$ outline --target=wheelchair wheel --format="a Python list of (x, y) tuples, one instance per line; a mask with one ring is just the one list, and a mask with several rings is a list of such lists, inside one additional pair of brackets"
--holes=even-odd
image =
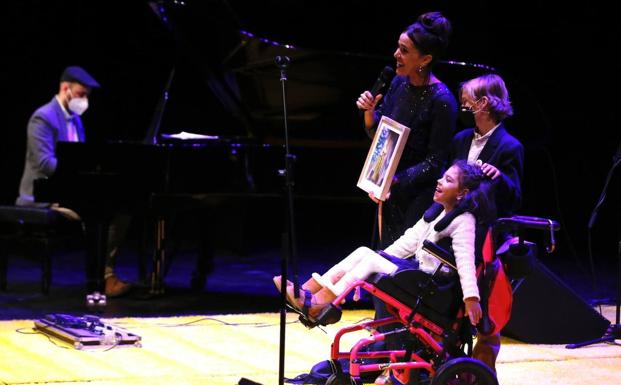
[(497, 379), (493, 371), (481, 361), (466, 357), (451, 360), (447, 362), (439, 368), (432, 380), (430, 385), (498, 385)]

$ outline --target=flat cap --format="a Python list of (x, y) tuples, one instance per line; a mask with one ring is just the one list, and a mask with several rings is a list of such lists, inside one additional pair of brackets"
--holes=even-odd
[(78, 66), (68, 66), (62, 73), (60, 81), (77, 82), (87, 87), (94, 88), (99, 88), (100, 84), (87, 72), (82, 68)]

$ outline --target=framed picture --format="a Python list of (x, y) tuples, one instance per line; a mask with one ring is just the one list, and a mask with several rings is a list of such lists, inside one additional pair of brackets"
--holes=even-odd
[(371, 146), (358, 181), (357, 186), (368, 193), (373, 192), (376, 197), (381, 200), (385, 200), (390, 188), (391, 182), (394, 175), (410, 131), (409, 128), (383, 115), (379, 123)]

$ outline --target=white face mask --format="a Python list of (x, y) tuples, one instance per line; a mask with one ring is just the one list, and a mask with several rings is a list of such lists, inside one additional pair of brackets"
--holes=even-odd
[(81, 115), (87, 110), (88, 106), (88, 100), (86, 97), (80, 98), (73, 98), (73, 96), (69, 102), (68, 101), (68, 106), (69, 110), (70, 110), (78, 115)]
[(86, 98), (72, 98), (69, 102), (68, 104), (68, 108), (72, 111), (78, 115), (81, 115), (87, 110), (88, 106), (88, 99)]

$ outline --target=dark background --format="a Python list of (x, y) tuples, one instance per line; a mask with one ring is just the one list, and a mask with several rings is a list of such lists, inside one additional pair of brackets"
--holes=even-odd
[[(275, 54), (288, 54), (293, 58), (288, 83), (291, 137), (299, 159), (296, 192), (300, 195), (298, 221), (301, 240), (336, 239), (345, 242), (367, 239), (372, 223), (373, 207), (355, 185), (368, 145), (353, 103), (362, 90), (369, 88), (384, 65), (393, 64), (392, 55), (400, 32), (422, 12), (439, 9), (452, 21), (454, 30), (446, 59), (493, 66), (506, 80), (517, 115), (506, 122), (511, 132), (526, 145), (523, 214), (554, 218), (562, 222), (558, 251), (551, 259), (588, 270), (587, 223), (599, 196), (621, 138), (617, 117), (618, 62), (614, 60), (619, 24), (611, 8), (590, 0), (577, 7), (551, 5), (541, 1), (402, 2), (398, 1), (185, 1), (185, 5), (163, 2), (171, 13), (168, 25), (159, 20), (147, 1), (41, 1), (27, 0), (3, 5), (0, 35), (2, 39), (1, 81), (5, 88), (3, 138), (0, 144), (0, 203), (7, 204), (15, 199), (23, 165), (27, 120), (34, 110), (56, 94), (60, 74), (66, 65), (83, 65), (103, 86), (93, 93), (84, 120), (89, 140), (96, 141), (143, 138), (172, 67), (177, 68), (162, 125), (163, 132), (187, 131), (235, 137), (250, 134), (257, 140), (280, 144), (282, 127), (279, 74), (271, 62)], [(616, 260), (620, 224), (619, 175), (614, 176), (592, 232), (593, 253), (596, 266), (609, 266)], [(226, 72), (237, 85), (247, 119), (226, 111), (205, 80), (210, 72), (220, 79)], [(282, 216), (256, 209), (256, 218), (248, 220), (249, 229), (278, 237)], [(440, 64), (434, 72), (452, 87), (482, 72)], [(298, 47), (294, 50), (252, 42), (236, 51), (240, 29), (274, 41)]]

